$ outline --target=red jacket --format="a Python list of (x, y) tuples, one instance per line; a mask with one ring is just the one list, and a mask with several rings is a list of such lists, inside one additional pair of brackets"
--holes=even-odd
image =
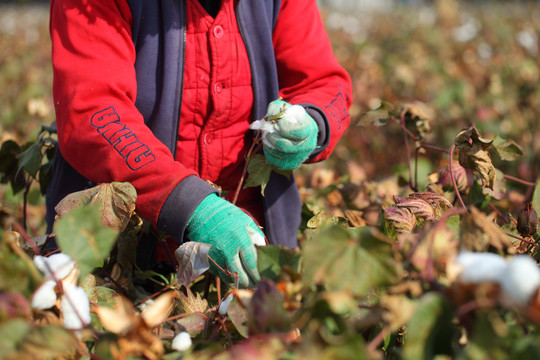
[[(136, 103), (140, 101), (137, 94), (137, 85), (142, 75), (134, 67), (138, 55), (134, 42), (132, 9), (126, 0), (105, 1), (51, 0), (51, 21), (52, 55), (54, 75), (54, 99), (58, 130), (60, 152), (70, 165), (85, 178), (95, 182), (127, 181), (134, 185), (138, 194), (137, 213), (157, 226), (164, 204), (171, 194), (187, 177), (199, 175), (193, 166), (176, 161), (171, 150), (148, 127)], [(279, 6), (279, 12), (271, 35), (275, 56), (262, 61), (274, 62), (278, 74), (279, 94), (293, 104), (310, 104), (321, 111), (310, 113), (320, 125), (320, 142), (327, 144), (311, 161), (320, 161), (328, 157), (349, 124), (348, 110), (352, 101), (350, 78), (334, 57), (314, 0), (282, 0)], [(251, 62), (252, 71), (258, 64)], [(253, 0), (237, 0), (241, 3)], [(224, 169), (211, 169), (219, 172)], [(263, 99), (266, 103), (272, 99)], [(107, 131), (114, 124), (114, 129)]]

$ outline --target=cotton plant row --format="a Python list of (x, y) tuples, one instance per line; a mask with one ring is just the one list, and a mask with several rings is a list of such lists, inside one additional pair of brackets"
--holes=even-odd
[[(154, 329), (161, 326), (174, 309), (182, 287), (189, 289), (190, 284), (208, 271), (212, 260), (208, 254), (211, 245), (186, 241), (176, 250), (175, 255), (179, 265), (177, 272), (176, 285), (170, 290), (153, 300), (149, 299), (136, 308), (131, 301), (121, 295), (116, 297), (112, 308), (91, 303), (86, 291), (78, 285), (80, 272), (76, 261), (66, 254), (57, 253), (47, 257), (38, 255), (34, 257), (34, 265), (44, 274), (45, 280), (32, 295), (31, 307), (38, 310), (54, 310), (59, 313), (64, 327), (74, 331), (81, 339), (84, 330), (93, 328), (91, 314), (96, 314), (100, 324), (106, 330), (118, 336), (117, 344), (111, 344), (111, 354), (114, 358), (122, 359), (129, 355), (138, 356), (142, 355), (150, 359), (159, 359), (165, 352), (163, 340), (156, 336)], [(223, 320), (227, 319), (229, 306), (234, 299), (242, 299), (243, 307), (247, 307), (253, 294), (253, 290), (236, 290), (233, 286), (233, 291), (227, 292), (215, 310), (215, 315)], [(192, 347), (191, 335), (180, 327), (170, 344), (171, 349), (178, 352), (186, 352)], [(256, 246), (266, 246), (264, 239), (259, 237), (258, 233), (253, 232), (249, 234)]]
[[(534, 210), (540, 206), (540, 182), (532, 183), (507, 175), (496, 169), (492, 160), (493, 152), (503, 161), (514, 161), (522, 155), (521, 148), (512, 142), (482, 137), (474, 124), (458, 133), (451, 148), (447, 150), (425, 144), (424, 140), (429, 133), (429, 120), (424, 110), (416, 105), (407, 104), (397, 113), (391, 104), (383, 103), (379, 108), (365, 114), (362, 121), (386, 125), (394, 121), (400, 125), (404, 132), (405, 146), (409, 154), (409, 141), (414, 140), (417, 154), (419, 149), (447, 154), (447, 165), (432, 174), (425, 190), (418, 192), (409, 158), (409, 191), (407, 196), (393, 196), (394, 204), (382, 203), (382, 230), (396, 239), (400, 250), (424, 279), (430, 282), (439, 277), (444, 278), (443, 283), (450, 283), (449, 291), (453, 294), (456, 305), (462, 305), (465, 289), (472, 289), (473, 295), (465, 298), (469, 301), (477, 296), (478, 289), (488, 285), (496, 289), (490, 293), (490, 299), (511, 308), (519, 308), (534, 321), (540, 321), (540, 317), (535, 309), (540, 307), (540, 271), (537, 261), (531, 256), (537, 248), (538, 213)], [(470, 203), (473, 195), (483, 200), (484, 207), (491, 199), (500, 200), (505, 196), (507, 180), (516, 181), (532, 189), (536, 188), (532, 201), (524, 204), (516, 219), (503, 230), (494, 217)]]
[[(170, 291), (151, 301), (138, 313), (130, 301), (123, 297), (118, 297), (113, 308), (96, 305), (91, 305), (86, 291), (81, 287), (77, 285), (79, 274), (76, 262), (66, 254), (58, 253), (48, 257), (34, 256), (34, 264), (43, 273), (45, 280), (33, 294), (31, 304), (32, 308), (39, 310), (50, 310), (55, 309), (60, 315), (64, 328), (75, 331), (78, 336), (82, 338), (82, 331), (92, 325), (91, 312), (97, 315), (102, 326), (119, 337), (118, 346), (111, 347), (112, 355), (116, 358), (123, 358), (130, 354), (138, 355), (142, 354), (148, 357), (157, 359), (164, 351), (162, 341), (152, 333), (152, 329), (161, 324), (171, 312), (176, 295), (175, 291)], [(171, 348), (180, 352), (186, 352), (192, 345), (191, 337), (186, 332), (181, 331), (172, 339)]]

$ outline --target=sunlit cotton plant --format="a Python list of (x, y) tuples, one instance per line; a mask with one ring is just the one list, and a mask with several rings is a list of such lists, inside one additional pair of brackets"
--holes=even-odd
[(91, 322), (90, 309), (90, 304), (86, 292), (80, 287), (76, 285), (79, 276), (79, 272), (75, 261), (65, 254), (54, 254), (49, 257), (37, 256), (34, 259), (34, 264), (45, 275), (45, 281), (36, 291), (33, 295), (31, 303), (32, 308), (40, 310), (44, 310), (52, 308), (56, 306), (60, 311), (64, 327), (68, 329), (75, 330), (81, 329), (87, 326)]

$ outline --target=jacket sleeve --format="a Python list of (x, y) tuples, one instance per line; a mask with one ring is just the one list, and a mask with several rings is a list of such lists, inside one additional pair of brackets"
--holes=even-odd
[(310, 157), (309, 162), (322, 161), (330, 155), (350, 123), (349, 109), (352, 103), (352, 86), (350, 76), (340, 65), (334, 55), (315, 0), (282, 0), (280, 10), (273, 33), (273, 42), (278, 72), (280, 91), (280, 95), (290, 103), (303, 105), (316, 121), (319, 127), (318, 149)]
[[(174, 160), (168, 148), (156, 138), (145, 124), (142, 116), (134, 105), (137, 87), (134, 67), (135, 51), (131, 35), (131, 11), (125, 0), (104, 1), (100, 0), (52, 0), (51, 5), (50, 28), (52, 44), (53, 82), (53, 94), (58, 132), (59, 148), (66, 161), (83, 176), (97, 183), (117, 181), (131, 183), (137, 191), (137, 211), (140, 216), (171, 232), (183, 232), (183, 224), (176, 225), (172, 216), (160, 217), (160, 212), (166, 202), (169, 211), (178, 210), (187, 212), (176, 215), (186, 222), (199, 201), (214, 190), (197, 177), (195, 173)], [(188, 192), (191, 202), (182, 208), (182, 193)]]

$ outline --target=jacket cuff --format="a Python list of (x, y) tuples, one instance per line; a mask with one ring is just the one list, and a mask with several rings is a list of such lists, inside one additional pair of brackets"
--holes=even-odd
[(314, 105), (306, 103), (302, 103), (298, 105), (303, 106), (310, 116), (314, 119), (317, 124), (319, 130), (318, 135), (317, 145), (316, 149), (312, 152), (306, 161), (307, 163), (315, 158), (329, 145), (331, 132), (330, 125), (325, 113), (318, 107)]
[(184, 234), (187, 224), (192, 215), (197, 207), (203, 199), (212, 193), (218, 193), (217, 189), (208, 184), (197, 176), (191, 175), (182, 180), (173, 190), (167, 198), (162, 207), (159, 215), (157, 225), (158, 229), (163, 231), (175, 239), (179, 243), (183, 243)]

